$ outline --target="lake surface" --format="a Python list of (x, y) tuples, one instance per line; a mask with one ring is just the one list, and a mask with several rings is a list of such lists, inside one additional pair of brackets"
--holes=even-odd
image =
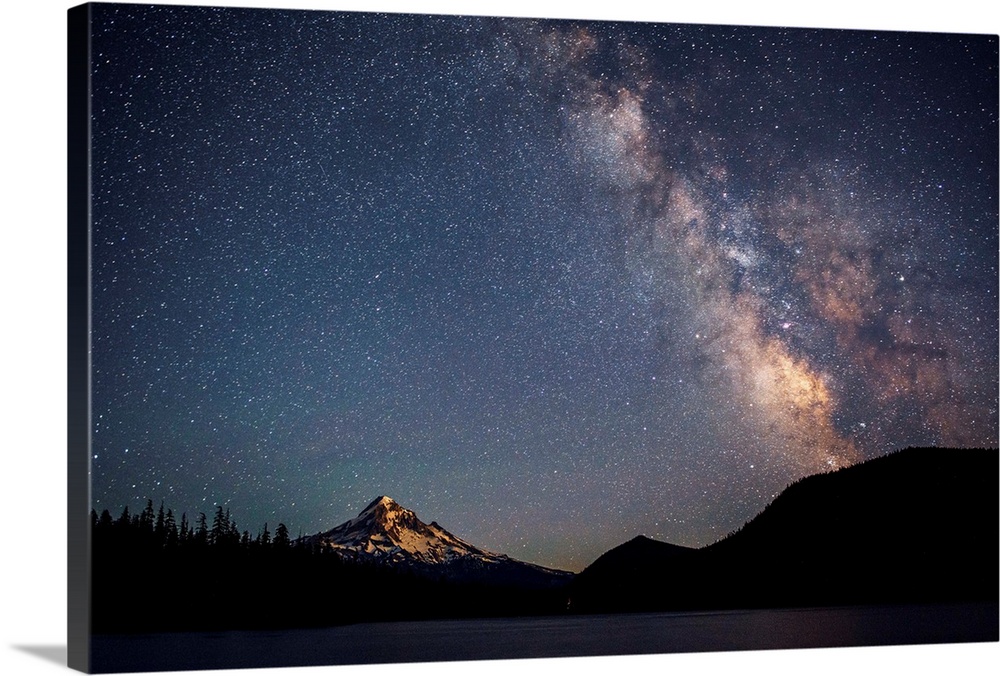
[(309, 629), (95, 636), (92, 640), (92, 669), (96, 672), (236, 668), (609, 655), (656, 653), (998, 641), (998, 603), (761, 610), (693, 613), (664, 613), (376, 623)]

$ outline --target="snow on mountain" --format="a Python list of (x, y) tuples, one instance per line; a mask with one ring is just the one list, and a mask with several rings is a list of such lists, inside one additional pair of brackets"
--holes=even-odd
[(562, 577), (570, 574), (515, 560), (505, 555), (484, 550), (462, 540), (434, 522), (427, 524), (421, 521), (414, 512), (403, 507), (387, 496), (380, 496), (366, 507), (358, 516), (330, 530), (305, 538), (306, 544), (328, 548), (347, 560), (368, 561), (439, 571), (466, 576), (483, 574), (537, 578)]
[(403, 507), (387, 496), (380, 496), (363, 510), (358, 516), (331, 530), (312, 537), (313, 541), (344, 554), (357, 555), (389, 561), (415, 561), (428, 564), (442, 563), (464, 557), (470, 556), (486, 560), (505, 558), (473, 546), (450, 533), (436, 523), (426, 524), (419, 520), (414, 512)]

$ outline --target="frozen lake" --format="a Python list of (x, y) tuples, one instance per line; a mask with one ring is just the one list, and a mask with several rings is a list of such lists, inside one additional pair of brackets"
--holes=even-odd
[(92, 667), (95, 672), (294, 666), (430, 661), (612, 655), (651, 653), (966, 642), (998, 640), (998, 603), (734, 611), (707, 613), (667, 613), (373, 623), (311, 629), (107, 636), (96, 636), (92, 642)]

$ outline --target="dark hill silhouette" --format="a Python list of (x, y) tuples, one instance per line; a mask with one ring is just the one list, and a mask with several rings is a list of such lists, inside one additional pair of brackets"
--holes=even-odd
[(677, 592), (671, 584), (654, 585), (635, 585), (635, 580), (655, 580), (662, 571), (682, 566), (696, 550), (659, 541), (640, 535), (627, 542), (612, 549), (602, 555), (573, 579), (569, 604), (571, 609), (577, 608), (578, 604), (573, 595), (576, 589), (585, 589), (586, 605), (599, 607), (606, 611), (615, 611), (623, 608), (634, 609), (655, 608), (669, 601)]
[(625, 549), (606, 559), (602, 557), (575, 579), (570, 589), (575, 610), (599, 611), (946, 602), (998, 599), (998, 454), (996, 450), (911, 448), (837, 471), (800, 480), (781, 493), (764, 511), (737, 532), (705, 548), (660, 556), (651, 544)]

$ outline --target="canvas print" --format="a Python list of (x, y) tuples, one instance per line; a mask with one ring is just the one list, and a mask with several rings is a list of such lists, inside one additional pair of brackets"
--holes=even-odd
[(70, 9), (70, 663), (77, 669), (100, 672), (345, 664), (986, 641), (998, 641), (998, 44), (996, 35), (954, 34), (97, 3)]

